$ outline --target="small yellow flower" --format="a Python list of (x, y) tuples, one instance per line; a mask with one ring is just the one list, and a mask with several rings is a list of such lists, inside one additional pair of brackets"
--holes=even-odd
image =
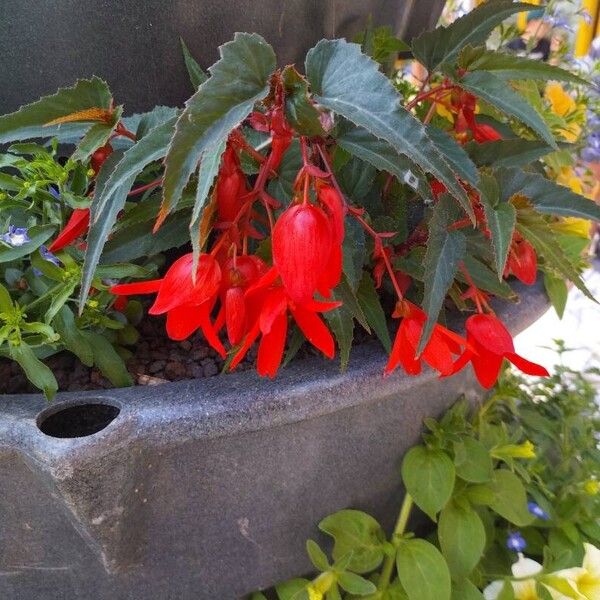
[(574, 235), (583, 238), (589, 239), (591, 231), (591, 222), (587, 220), (574, 217), (566, 217), (552, 224), (552, 228), (556, 231), (566, 234)]
[(567, 93), (559, 83), (552, 82), (546, 86), (545, 95), (550, 103), (552, 112), (563, 117), (573, 112), (577, 109), (576, 101)]
[(556, 572), (554, 576), (567, 580), (573, 584), (579, 594), (581, 600), (600, 600), (600, 549), (590, 544), (584, 543), (585, 553), (582, 568), (576, 568), (566, 569)]
[(492, 455), (496, 458), (504, 459), (505, 458), (517, 458), (532, 459), (536, 457), (535, 448), (534, 444), (528, 440), (519, 445), (513, 444), (509, 444), (497, 447), (492, 451)]
[(591, 480), (586, 481), (584, 485), (584, 491), (589, 495), (594, 496), (600, 493), (600, 481), (593, 479), (589, 479)]

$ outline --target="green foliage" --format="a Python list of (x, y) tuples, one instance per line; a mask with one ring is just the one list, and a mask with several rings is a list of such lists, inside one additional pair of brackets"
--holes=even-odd
[(200, 85), (206, 81), (208, 77), (189, 51), (189, 49), (182, 38), (180, 38), (180, 42), (185, 65), (187, 70), (190, 81), (194, 89), (197, 89)]
[[(552, 377), (527, 381), (508, 370), (487, 401), (474, 409), (464, 400), (459, 401), (438, 421), (426, 419), (428, 431), (423, 437), (424, 445), (411, 448), (404, 457), (401, 473), (407, 490), (394, 531), (387, 539), (379, 524), (370, 516), (357, 510), (342, 510), (324, 519), (318, 527), (333, 538), (333, 565), (325, 551), (312, 541), (307, 542), (308, 555), (319, 573), (313, 580), (297, 579), (276, 586), (278, 599), (353, 599), (361, 595), (369, 600), (483, 600), (483, 590), (494, 580), (499, 581), (500, 599), (515, 599), (512, 582), (520, 580), (509, 569), (518, 556), (506, 549), (507, 535), (518, 527), (529, 546), (523, 551), (544, 568), (533, 578), (540, 598), (548, 598), (548, 588), (575, 598), (573, 584), (551, 573), (560, 569), (581, 565), (583, 543), (600, 544), (600, 484), (597, 478), (600, 467), (597, 437), (600, 432), (600, 414), (595, 398), (597, 391), (587, 376), (558, 364)], [(414, 503), (438, 523), (425, 538), (417, 537), (407, 528)], [(548, 514), (548, 520), (538, 519), (529, 511), (528, 500)], [(598, 377), (600, 369), (591, 372)]]

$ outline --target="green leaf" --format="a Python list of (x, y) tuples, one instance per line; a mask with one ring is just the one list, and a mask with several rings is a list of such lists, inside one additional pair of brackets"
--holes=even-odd
[(457, 582), (453, 582), (452, 587), (452, 593), (451, 600), (484, 600), (484, 597), (481, 591), (468, 579), (464, 579)]
[(59, 286), (53, 293), (51, 302), (44, 316), (45, 323), (50, 323), (65, 304), (71, 297), (76, 289), (77, 283), (76, 281), (67, 281)]
[(29, 228), (28, 233), (30, 240), (24, 244), (16, 247), (6, 246), (0, 242), (0, 263), (9, 262), (21, 258), (30, 254), (36, 250), (52, 236), (56, 228), (54, 225), (37, 225)]
[(286, 204), (290, 203), (293, 193), (293, 187), (296, 176), (303, 164), (299, 140), (293, 138), (292, 143), (283, 157), (276, 176), (270, 181), (267, 189), (269, 194)]
[(15, 308), (12, 301), (9, 291), (0, 283), (0, 312), (7, 314), (12, 314)]
[(515, 600), (514, 590), (511, 581), (506, 581), (496, 600)]
[(459, 441), (454, 443), (454, 447), (455, 457), (454, 462), (456, 471), (456, 475), (465, 481), (472, 483), (484, 483), (490, 480), (492, 476), (492, 460), (489, 451), (481, 442), (474, 438), (465, 436)]
[(180, 36), (180, 42), (185, 65), (187, 70), (190, 81), (194, 89), (197, 89), (200, 85), (206, 81), (208, 77), (201, 67), (193, 57), (183, 39)]
[(447, 132), (432, 125), (427, 125), (427, 132), (429, 136), (435, 143), (442, 152), (446, 160), (457, 175), (463, 180), (469, 183), (474, 187), (478, 186), (480, 176), (476, 167), (469, 156), (465, 151)]
[(438, 528), (438, 536), (442, 552), (447, 562), (453, 578), (458, 579), (468, 576), (479, 562), (483, 554), (486, 541), (486, 536), (484, 526), (478, 514), (467, 504), (459, 504), (455, 502), (449, 502), (440, 514)]
[(481, 144), (474, 141), (470, 142), (464, 146), (471, 158), (477, 166), (514, 167), (522, 167), (554, 151), (554, 149), (544, 142), (537, 140), (527, 140), (518, 138), (514, 139), (499, 140), (482, 143)]
[(84, 365), (91, 367), (94, 362), (94, 354), (91, 346), (86, 338), (77, 327), (73, 313), (68, 307), (63, 306), (58, 312), (53, 321), (53, 325), (56, 331), (60, 336), (60, 341), (66, 349), (75, 354)]
[(427, 315), (427, 320), (424, 326), (417, 353), (421, 353), (429, 341), (447, 293), (454, 280), (460, 263), (466, 252), (466, 240), (464, 235), (460, 230), (448, 231), (448, 227), (453, 221), (453, 205), (450, 204), (448, 196), (444, 195), (435, 206), (429, 225), (429, 235), (423, 264), (424, 268), (424, 295), (422, 308)]
[(9, 345), (10, 357), (20, 365), (29, 381), (36, 387), (44, 392), (44, 394), (48, 400), (52, 399), (58, 390), (58, 384), (50, 368), (37, 358), (32, 348), (22, 341), (19, 345)]
[(590, 85), (586, 81), (573, 73), (548, 63), (538, 60), (534, 60), (514, 55), (486, 49), (485, 47), (467, 47), (462, 51), (459, 61), (459, 66), (470, 71), (481, 70), (491, 72), (498, 77), (504, 80), (540, 80), (545, 81), (549, 80), (562, 81), (583, 85)]
[(94, 364), (109, 381), (116, 387), (125, 387), (133, 385), (133, 381), (123, 361), (110, 342), (102, 335), (89, 331), (81, 331), (82, 334), (91, 346), (94, 356)]
[(391, 350), (391, 341), (384, 311), (381, 305), (380, 299), (369, 272), (364, 271), (357, 290), (357, 298), (368, 323), (375, 333), (388, 354)]
[(339, 146), (354, 156), (369, 163), (379, 170), (383, 170), (395, 176), (400, 182), (408, 185), (417, 191), (422, 198), (431, 199), (431, 190), (427, 180), (421, 169), (407, 157), (397, 153), (389, 143), (376, 137), (363, 128), (355, 126), (347, 121), (339, 128), (336, 140)]
[(338, 579), (339, 585), (347, 592), (354, 595), (363, 596), (375, 593), (377, 590), (376, 586), (371, 582), (357, 574), (346, 571), (339, 574)]
[(297, 578), (277, 585), (275, 587), (279, 600), (310, 600), (306, 589), (310, 582), (309, 580)]
[(516, 222), (516, 208), (508, 202), (499, 203), (499, 187), (495, 177), (483, 173), (480, 189), (480, 199), (484, 209), (487, 226), (490, 231), (498, 279), (502, 280), (505, 266), (513, 235)]
[(381, 564), (384, 554), (385, 534), (377, 521), (369, 515), (361, 511), (346, 509), (337, 512), (323, 519), (319, 524), (319, 529), (334, 538), (333, 558), (337, 561), (353, 552), (347, 569), (357, 573), (365, 573), (373, 570)]
[(396, 558), (396, 563), (400, 581), (410, 600), (450, 600), (451, 590), (451, 583), (449, 570), (444, 558), (437, 548), (425, 540), (419, 539), (410, 539), (400, 544)]
[(354, 317), (344, 305), (340, 307), (329, 311), (323, 314), (333, 333), (337, 343), (340, 354), (341, 368), (343, 372), (347, 368), (351, 351), (354, 331)]
[[(105, 81), (96, 77), (80, 80), (72, 87), (59, 89), (55, 94), (44, 97), (28, 105), (23, 106), (17, 111), (0, 117), (0, 143), (39, 137), (51, 137), (58, 129), (65, 128), (66, 124), (55, 127), (43, 127), (47, 123), (58, 118), (87, 109), (94, 108), (109, 109), (111, 102), (111, 94)], [(79, 123), (76, 128), (82, 128)]]
[(534, 248), (537, 254), (543, 258), (545, 268), (549, 268), (571, 281), (589, 298), (595, 302), (595, 299), (581, 278), (577, 270), (560, 246), (559, 239), (548, 224), (542, 221), (529, 223), (518, 222), (517, 227), (519, 232)]
[(513, 167), (511, 168), (500, 168), (494, 172), (500, 186), (502, 200), (508, 200), (514, 195), (521, 195), (527, 197), (535, 207), (538, 212), (560, 216), (569, 216), (600, 221), (600, 206), (592, 201), (536, 173), (528, 172)]
[(220, 60), (209, 69), (210, 76), (187, 102), (186, 107), (178, 121), (165, 162), (166, 166), (163, 187), (163, 204), (160, 215), (160, 221), (171, 211), (180, 199), (183, 189), (205, 151), (213, 151), (228, 137), (229, 133), (243, 121), (252, 110), (255, 103), (265, 97), (269, 90), (269, 79), (276, 65), (273, 49), (258, 34), (236, 33), (234, 40), (220, 47)]
[(286, 66), (282, 72), (282, 78), (285, 91), (285, 112), (287, 120), (297, 133), (310, 137), (323, 135), (324, 132), (320, 122), (320, 113), (309, 99), (308, 90), (308, 83), (298, 72), (293, 66)]
[(521, 95), (516, 92), (504, 81), (491, 73), (480, 71), (466, 73), (462, 78), (457, 80), (458, 85), (465, 90), (486, 101), (504, 113), (517, 119), (529, 127), (551, 146), (556, 149), (558, 148), (551, 131), (538, 112)]
[(366, 242), (364, 230), (356, 220), (348, 215), (345, 220), (345, 236), (343, 242), (343, 272), (353, 290), (357, 289), (363, 273), (363, 265), (366, 255)]
[[(466, 254), (463, 260), (464, 265), (471, 278), (477, 287), (507, 300), (516, 301), (518, 297), (507, 282), (503, 280), (499, 280), (497, 273), (480, 260), (469, 254)], [(467, 283), (466, 279), (460, 271), (457, 275), (457, 279), (463, 283)]]
[(459, 200), (467, 214), (472, 215), (472, 208), (464, 190), (458, 182), (441, 149), (430, 138), (424, 125), (401, 106), (401, 97), (389, 79), (379, 71), (378, 64), (360, 51), (360, 45), (348, 43), (344, 40), (322, 40), (308, 52), (306, 59), (306, 71), (315, 99), (318, 103), (344, 117), (356, 125), (364, 128), (377, 138), (385, 140), (400, 154), (406, 155), (423, 169), (444, 183), (449, 191)]
[(74, 152), (71, 157), (72, 160), (83, 162), (89, 158), (93, 152), (108, 142), (114, 130), (122, 115), (123, 107), (119, 106), (114, 111), (111, 123), (101, 122), (94, 123), (79, 142)]
[(458, 58), (459, 52), (468, 45), (477, 46), (484, 43), (492, 31), (508, 17), (518, 12), (530, 10), (537, 7), (523, 3), (515, 3), (510, 0), (500, 0), (482, 4), (464, 16), (456, 20), (446, 28), (440, 27), (432, 31), (426, 31), (412, 41), (412, 48), (415, 56), (429, 71), (433, 71), (442, 64), (455, 62)]
[(310, 559), (313, 565), (317, 570), (322, 571), (327, 571), (330, 567), (330, 565), (326, 555), (321, 549), (317, 543), (309, 539), (306, 544), (306, 549)]
[(562, 319), (568, 297), (568, 288), (564, 279), (557, 277), (549, 273), (544, 273), (544, 284), (546, 292), (559, 318)]
[(447, 503), (451, 496), (454, 487), (455, 477), (455, 471), (454, 464), (445, 452), (428, 448), (423, 446), (415, 446), (408, 451), (403, 459), (401, 471), (403, 481), (407, 491), (420, 509), (424, 512), (435, 522), (436, 515)]
[(534, 519), (528, 510), (526, 492), (521, 480), (511, 471), (504, 469), (494, 470), (491, 488), (494, 495), (494, 501), (489, 505), (496, 513), (510, 522), (520, 527), (524, 527), (530, 524)]
[(369, 334), (370, 332), (370, 327), (366, 317), (359, 303), (357, 293), (351, 287), (345, 275), (343, 276), (341, 281), (334, 291), (334, 296), (336, 300), (340, 300), (348, 311), (360, 324)]

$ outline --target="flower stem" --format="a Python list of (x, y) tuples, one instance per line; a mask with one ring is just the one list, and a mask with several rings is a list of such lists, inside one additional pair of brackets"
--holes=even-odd
[[(413, 500), (410, 494), (406, 493), (399, 514), (391, 539), (392, 543), (397, 550), (398, 544), (398, 538), (404, 535), (413, 504)], [(388, 589), (393, 572), (396, 557), (395, 554), (391, 556), (386, 556), (379, 581), (378, 586), (378, 591), (383, 592)]]

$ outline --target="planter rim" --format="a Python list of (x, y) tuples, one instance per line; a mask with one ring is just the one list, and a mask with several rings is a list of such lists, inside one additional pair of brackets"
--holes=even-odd
[[(382, 375), (386, 357), (378, 342), (372, 341), (354, 347), (348, 369), (341, 374), (338, 363), (316, 356), (292, 362), (273, 380), (261, 378), (253, 370), (221, 376), (163, 384), (159, 386), (139, 386), (109, 390), (59, 393), (49, 405), (41, 394), (0, 395), (0, 445), (17, 445), (29, 455), (45, 460), (55, 460), (77, 448), (93, 447), (102, 437), (108, 448), (124, 439), (122, 428), (131, 431), (144, 430), (144, 436), (159, 441), (169, 436), (169, 429), (177, 422), (177, 433), (196, 437), (209, 438), (234, 435), (309, 419), (348, 408), (364, 401), (373, 385), (377, 385), (378, 393), (387, 392), (393, 394), (409, 390), (413, 385), (434, 379), (437, 375), (427, 367), (418, 377), (406, 375), (399, 369), (387, 378)], [(104, 403), (115, 406), (120, 410), (118, 417), (101, 431), (85, 437), (55, 438), (42, 433), (38, 427), (39, 415), (47, 416), (69, 406), (91, 403)], [(548, 309), (549, 304), (539, 280), (534, 287), (515, 286), (522, 299), (518, 304), (496, 303), (497, 312), (514, 335), (524, 329)]]

